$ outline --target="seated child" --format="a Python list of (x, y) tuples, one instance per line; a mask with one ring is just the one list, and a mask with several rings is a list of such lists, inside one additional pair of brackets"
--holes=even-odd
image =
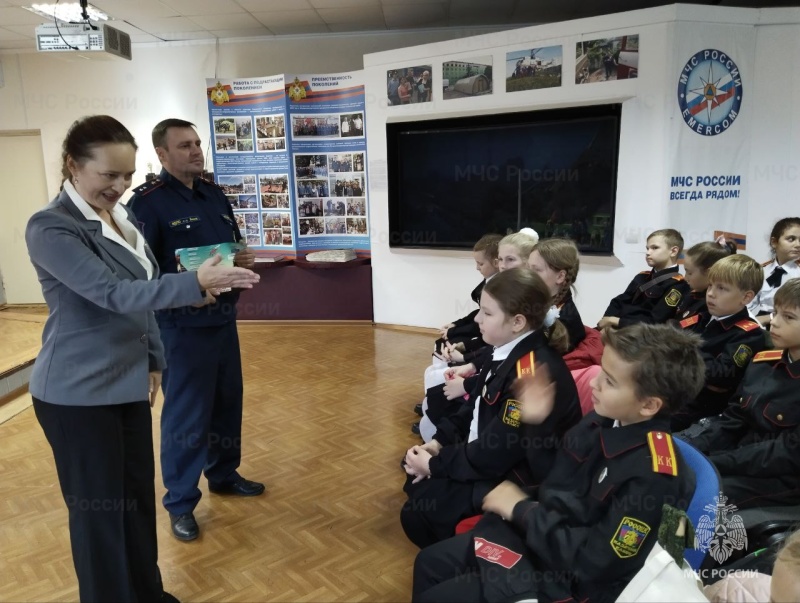
[[(640, 324), (625, 328), (605, 331), (602, 371), (593, 383), (594, 410), (566, 435), (552, 471), (540, 488), (538, 503), (509, 481), (503, 482), (485, 497), (482, 508), (487, 512), (473, 530), (428, 547), (419, 553), (415, 561), (412, 601), (515, 601), (532, 597), (542, 601), (615, 601), (630, 579), (640, 570), (656, 540), (664, 502), (685, 510), (695, 488), (695, 476), (671, 441), (668, 416), (684, 399), (693, 397), (702, 387), (704, 370), (696, 336), (665, 325)], [(543, 388), (533, 388), (521, 401), (522, 420), (539, 421), (550, 402)]]
[(683, 248), (683, 239), (680, 233), (673, 229), (656, 230), (647, 237), (646, 260), (651, 270), (639, 273), (631, 282), (623, 293), (613, 298), (597, 326), (600, 330), (606, 326), (621, 327), (641, 322), (657, 324), (663, 323), (676, 316), (677, 307), (689, 292), (689, 287), (678, 271), (677, 259)]
[(790, 279), (800, 277), (800, 217), (788, 217), (778, 221), (771, 232), (769, 244), (774, 255), (774, 260), (762, 264), (765, 278), (761, 287), (748, 307), (751, 315), (756, 316), (760, 323), (765, 326), (769, 325), (774, 308), (773, 300), (776, 293), (783, 283)]
[[(498, 272), (497, 264), (498, 260), (498, 244), (503, 237), (498, 234), (487, 234), (477, 241), (473, 248), (473, 255), (476, 265), (476, 269), (484, 278), (471, 293), (472, 300), (479, 305), (481, 292), (486, 282)], [(479, 329), (474, 319), (479, 309), (476, 309), (465, 316), (453, 322), (443, 326), (440, 330), (441, 338), (436, 341), (435, 349), (441, 353), (442, 347), (446, 341), (453, 344), (480, 336)]]
[(691, 290), (689, 295), (684, 296), (677, 308), (677, 318), (682, 319), (707, 311), (706, 300), (706, 291), (708, 287), (707, 273), (711, 266), (719, 260), (730, 255), (736, 254), (737, 250), (736, 244), (731, 241), (727, 241), (721, 236), (715, 242), (706, 241), (694, 245), (685, 253), (684, 262), (685, 281), (690, 286)]
[(574, 242), (568, 239), (552, 238), (541, 241), (535, 246), (528, 259), (528, 266), (540, 276), (548, 287), (552, 296), (552, 303), (558, 314), (558, 323), (554, 324), (553, 329), (565, 328), (567, 336), (567, 346), (565, 353), (571, 352), (585, 338), (586, 334), (581, 316), (572, 298), (572, 289), (576, 280), (580, 265), (578, 251)]
[(800, 279), (792, 279), (781, 287), (775, 296), (775, 314), (772, 322), (771, 337), (776, 350), (762, 352), (754, 356), (733, 399), (721, 416), (713, 418), (702, 433), (685, 439), (709, 456), (720, 472), (723, 490), (731, 503), (743, 508), (771, 505), (800, 505)]
[[(580, 419), (581, 414), (574, 383), (559, 353), (551, 349), (542, 331), (542, 324), (550, 303), (550, 293), (541, 278), (525, 267), (503, 271), (488, 282), (482, 293), (480, 310), (476, 318), (484, 340), (495, 348), (482, 367), (468, 402), (463, 403), (458, 413), (439, 422), (435, 436), (427, 445), (409, 448), (405, 458), (407, 501), (401, 511), (401, 523), (408, 538), (421, 548), (453, 535), (459, 520), (478, 514), (483, 496), (503, 479), (513, 479), (519, 486), (532, 489), (539, 485), (548, 473), (556, 453), (559, 439)], [(557, 398), (553, 409), (540, 425), (521, 427), (519, 403), (512, 385), (519, 377), (539, 370), (546, 365), (558, 388)]]
[(704, 387), (696, 399), (687, 402), (672, 418), (672, 431), (679, 431), (705, 417), (717, 415), (724, 411), (731, 397), (736, 390), (753, 355), (766, 348), (765, 335), (759, 324), (749, 314), (746, 307), (762, 281), (762, 268), (756, 261), (745, 255), (731, 255), (716, 262), (708, 271), (707, 311), (682, 319), (679, 324), (682, 329), (696, 333), (702, 337), (701, 351), (706, 367), (706, 379)]

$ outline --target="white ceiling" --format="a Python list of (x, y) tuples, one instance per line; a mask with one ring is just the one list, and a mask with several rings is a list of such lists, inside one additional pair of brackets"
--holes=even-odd
[[(114, 17), (111, 25), (130, 34), (133, 43), (243, 37), (322, 34), (432, 28), (483, 26), (511, 28), (651, 7), (671, 3), (663, 0), (96, 0), (90, 3)], [(44, 0), (0, 0), (0, 49), (34, 49), (34, 27), (46, 20), (20, 7)], [(693, 3), (753, 7), (797, 5), (798, 0), (702, 0)]]

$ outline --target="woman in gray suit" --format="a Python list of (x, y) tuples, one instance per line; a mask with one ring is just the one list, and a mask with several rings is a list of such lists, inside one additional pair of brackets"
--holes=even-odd
[(70, 538), (81, 601), (176, 601), (163, 589), (157, 563), (153, 450), (151, 411), (166, 361), (152, 310), (213, 302), (209, 290), (228, 287), (250, 288), (259, 278), (250, 270), (217, 266), (219, 259), (208, 261), (198, 271), (158, 276), (157, 265), (130, 210), (118, 201), (130, 185), (135, 166), (136, 143), (128, 129), (110, 116), (91, 116), (73, 123), (63, 143), (63, 187), (58, 197), (29, 220), (25, 239), (49, 309), (41, 351), (36, 360), (30, 384), (36, 416), (52, 448), (61, 489), (69, 511)]

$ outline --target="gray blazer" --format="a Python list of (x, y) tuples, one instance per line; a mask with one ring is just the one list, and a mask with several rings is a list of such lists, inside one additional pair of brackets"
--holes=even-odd
[[(148, 400), (148, 372), (165, 368), (164, 352), (152, 310), (184, 306), (200, 302), (203, 298), (195, 272), (158, 276), (157, 262), (147, 246), (146, 252), (153, 265), (153, 280), (147, 280), (146, 271), (129, 250), (103, 236), (100, 223), (86, 218), (63, 190), (55, 200), (32, 216), (28, 223), (25, 236), (30, 257), (38, 276), (49, 311), (43, 334), (43, 344), (34, 366), (29, 387), (31, 395), (47, 403), (78, 406), (108, 405)], [(138, 228), (134, 214), (125, 206), (130, 221)]]

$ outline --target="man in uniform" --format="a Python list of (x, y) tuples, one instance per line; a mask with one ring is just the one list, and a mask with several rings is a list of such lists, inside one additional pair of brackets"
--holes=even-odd
[[(216, 294), (209, 291), (202, 307), (184, 307), (156, 312), (168, 365), (163, 375), (164, 406), (161, 419), (161, 461), (163, 478), (167, 491), (162, 502), (170, 515), (173, 536), (185, 542), (199, 537), (199, 528), (192, 512), (202, 496), (198, 486), (201, 473), (206, 474), (210, 492), (243, 496), (261, 495), (265, 489), (263, 484), (244, 479), (236, 472), (241, 460), (242, 376), (236, 317), (237, 290)], [(241, 241), (242, 236), (224, 192), (214, 182), (203, 179), (204, 159), (200, 140), (191, 122), (168, 118), (156, 125), (152, 134), (153, 143), (163, 168), (158, 178), (135, 189), (129, 206), (135, 214), (163, 273), (177, 272), (176, 249)], [(235, 255), (234, 264), (252, 269), (256, 257), (245, 247)]]

